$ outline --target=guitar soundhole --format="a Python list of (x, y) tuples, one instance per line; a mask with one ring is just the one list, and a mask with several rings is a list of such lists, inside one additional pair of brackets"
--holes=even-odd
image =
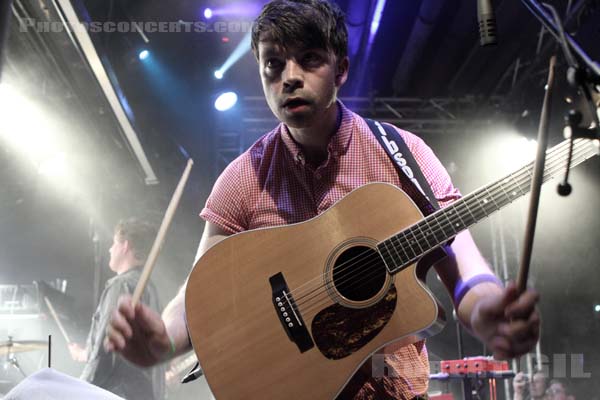
[(339, 256), (334, 265), (333, 272), (333, 283), (337, 290), (342, 296), (351, 301), (365, 301), (370, 299), (377, 295), (384, 285), (387, 275), (386, 267), (378, 252), (366, 246), (356, 246), (346, 250)]

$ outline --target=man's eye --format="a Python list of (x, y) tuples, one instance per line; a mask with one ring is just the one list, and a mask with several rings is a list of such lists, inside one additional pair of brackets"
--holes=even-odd
[(281, 62), (279, 60), (275, 59), (270, 59), (266, 61), (266, 67), (270, 69), (276, 69), (280, 67), (281, 66)]
[(321, 57), (318, 54), (314, 53), (307, 53), (303, 58), (304, 63), (313, 64), (317, 63), (321, 61)]

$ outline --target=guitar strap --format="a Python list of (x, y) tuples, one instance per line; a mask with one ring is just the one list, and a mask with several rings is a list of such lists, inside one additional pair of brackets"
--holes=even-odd
[(427, 215), (440, 209), (440, 207), (429, 185), (415, 159), (405, 142), (395, 128), (388, 124), (383, 124), (377, 121), (365, 118), (366, 121), (371, 131), (382, 147), (386, 151), (397, 171), (401, 181), (414, 186), (417, 190), (415, 191), (421, 198), (416, 202), (423, 213)]

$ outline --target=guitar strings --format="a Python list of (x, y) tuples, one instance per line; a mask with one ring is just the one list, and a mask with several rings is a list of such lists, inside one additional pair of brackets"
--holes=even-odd
[[(373, 279), (377, 278), (378, 271), (365, 276), (363, 274), (359, 277), (362, 279), (357, 281), (358, 285), (355, 285), (355, 289), (362, 287), (366, 284), (371, 282)], [(309, 309), (312, 309), (314, 305), (319, 305), (318, 303), (314, 303), (310, 306), (302, 310), (303, 313), (309, 313)], [(575, 162), (581, 162), (588, 158), (590, 158), (586, 156), (584, 156)], [(375, 261), (375, 263), (381, 264), (381, 259)], [(370, 269), (374, 265), (369, 265), (366, 269)], [(310, 300), (313, 300), (319, 296), (315, 296)], [(318, 294), (321, 295), (323, 293)]]
[[(554, 174), (554, 171), (550, 171), (550, 169), (555, 169), (556, 166), (551, 166), (553, 167), (549, 167), (546, 172), (547, 172), (547, 175), (551, 175)], [(521, 182), (519, 182), (519, 185), (521, 185), (524, 183), (521, 179)], [(341, 284), (340, 285), (344, 283), (344, 281), (341, 281), (337, 284)], [(431, 248), (434, 248), (434, 246), (431, 246), (430, 242), (429, 244)], [(576, 157), (580, 155), (579, 152), (576, 156)], [(585, 160), (585, 158), (582, 159)], [(547, 178), (549, 178), (548, 176)], [(487, 215), (486, 216), (487, 218)], [(439, 248), (439, 245), (438, 246)]]
[[(355, 288), (361, 287), (373, 279), (378, 275), (379, 271), (376, 270), (371, 272), (369, 275), (364, 275), (365, 271), (369, 272), (368, 271), (379, 264), (380, 265), (384, 263), (380, 256), (376, 251), (370, 252), (371, 251), (366, 251), (361, 254), (346, 262), (340, 265), (348, 264), (362, 256), (363, 260), (365, 258), (364, 255), (372, 255), (368, 261), (375, 261), (374, 263), (370, 262), (358, 275), (362, 275), (361, 277), (364, 278), (361, 283), (361, 281), (356, 281), (362, 284), (359, 286), (355, 286)], [(305, 295), (299, 296), (297, 300), (293, 300), (292, 303), (296, 304), (299, 310), (301, 306), (302, 306), (322, 295), (323, 293), (327, 293), (326, 291), (322, 291), (316, 295), (309, 298)], [(552, 160), (548, 162), (548, 165), (554, 163), (554, 165), (547, 167), (545, 174), (545, 178), (550, 179), (554, 174), (556, 169), (561, 167), (557, 163), (563, 160)], [(530, 171), (527, 170), (518, 174), (518, 181), (515, 178), (515, 182), (517, 182), (521, 191), (520, 186), (529, 181), (529, 177), (522, 175), (530, 175)], [(350, 272), (346, 274), (344, 278), (340, 277), (339, 283), (337, 280), (335, 285), (340, 286), (345, 283), (354, 277), (350, 275), (357, 275)], [(586, 152), (578, 147), (577, 154), (573, 158), (578, 158), (578, 162), (583, 161), (587, 158), (585, 155), (580, 159), (579, 158), (581, 154)], [(309, 295), (322, 288), (327, 286), (325, 285), (321, 285), (308, 294)], [(355, 263), (342, 267), (342, 270), (346, 270), (350, 268)], [(553, 153), (554, 159), (559, 154)], [(498, 192), (503, 190), (503, 188), (496, 189)], [(510, 202), (503, 205), (504, 206), (510, 204)], [(289, 293), (298, 292), (295, 290)], [(303, 309), (302, 312), (306, 312), (306, 309)], [(473, 216), (472, 212), (467, 211)], [(425, 235), (422, 235), (422, 238), (425, 238)], [(464, 212), (463, 215), (467, 215)], [(303, 301), (299, 301), (302, 299)], [(487, 217), (487, 215), (484, 216)], [(322, 275), (325, 276), (325, 274)]]
[[(403, 249), (411, 246), (404, 233), (404, 242), (400, 239), (397, 236), (430, 219), (435, 220), (443, 235), (446, 235), (444, 228), (451, 227), (455, 234), (458, 233), (446, 214), (450, 209), (452, 207), (457, 208), (463, 204), (459, 204), (457, 205), (451, 205), (429, 216), (424, 220), (419, 221), (411, 226), (407, 227), (395, 237), (391, 238), (392, 242), (395, 240), (396, 247), (400, 247), (407, 256), (407, 263), (425, 253), (420, 245), (421, 240), (413, 234), (414, 237), (421, 250), (421, 254), (414, 253), (416, 254), (411, 258)], [(503, 187), (493, 189), (494, 194), (490, 195), (489, 187), (485, 186), (485, 187), (464, 197), (464, 198), (458, 201), (461, 203), (471, 201), (470, 197), (484, 191), (485, 190), (491, 198), (496, 207), (497, 211), (512, 201), (511, 199), (508, 203), (499, 207), (493, 199), (497, 193), (505, 192)], [(300, 289), (308, 285), (314, 281), (319, 281), (326, 277), (325, 273), (308, 281), (289, 293), (292, 294), (299, 300), (304, 297), (319, 289), (321, 287), (315, 287), (312, 291), (308, 288), (309, 292), (301, 292)], [(365, 251), (357, 255), (341, 264), (337, 267), (340, 272), (353, 266), (357, 262), (361, 261), (361, 257), (365, 257), (369, 255), (371, 251)], [(564, 142), (554, 148), (548, 159), (559, 157), (562, 158), (562, 154), (560, 152), (564, 150), (560, 147), (565, 147), (568, 143)], [(526, 173), (530, 175), (531, 163), (522, 168), (522, 172), (515, 172), (521, 175)], [(440, 224), (437, 213), (445, 214), (447, 220)], [(458, 212), (457, 214), (462, 223), (466, 226), (460, 215), (466, 216), (467, 213)], [(468, 212), (473, 216), (472, 211), (471, 213), (465, 204), (463, 208), (467, 208)], [(419, 227), (422, 237), (425, 238), (425, 236)], [(432, 246), (429, 242), (429, 246), (433, 249), (436, 246)], [(519, 184), (519, 190), (524, 194), (520, 188), (521, 184)], [(451, 238), (449, 237), (442, 241), (446, 241)], [(555, 162), (555, 160), (551, 161), (547, 163)], [(486, 218), (488, 216), (484, 214)], [(501, 182), (505, 179), (499, 181)]]
[[(375, 278), (379, 271), (372, 272), (368, 275), (364, 276), (362, 273), (356, 275), (362, 275), (357, 282), (358, 286), (355, 286), (355, 289), (362, 287), (366, 284), (371, 282)], [(307, 307), (299, 311), (308, 316), (311, 316), (311, 313), (315, 307), (319, 307), (323, 304), (323, 300), (329, 300), (329, 295), (324, 298), (318, 299), (317, 302), (314, 302)], [(586, 160), (589, 156), (584, 154), (582, 157), (578, 157), (582, 154), (578, 154), (577, 156), (574, 156), (575, 163), (580, 163)], [(321, 296), (321, 295), (327, 292), (322, 292), (308, 300), (314, 300)], [(376, 257), (375, 264), (381, 263), (382, 261), (380, 257)], [(560, 165), (552, 166), (552, 169), (556, 169), (560, 169)], [(375, 265), (371, 264), (365, 270), (371, 269)], [(554, 174), (555, 171), (550, 172), (550, 167), (548, 169), (549, 174)], [(306, 304), (306, 300), (303, 304)]]
[[(368, 256), (369, 254), (373, 254), (369, 251), (366, 251), (350, 259), (337, 267), (342, 269), (340, 271), (346, 270), (351, 267), (355, 265), (358, 260), (362, 257)], [(561, 149), (561, 144), (555, 148), (548, 158), (548, 165), (554, 162), (560, 162), (563, 157), (561, 152), (565, 149)], [(531, 164), (526, 165), (528, 166), (523, 167), (521, 172), (517, 172), (520, 181), (519, 184), (519, 189), (523, 195), (524, 194), (520, 187), (522, 184), (528, 182), (529, 178), (522, 175), (531, 175), (530, 168)], [(296, 298), (295, 303), (318, 290), (324, 286), (318, 286), (308, 293), (304, 294), (296, 294), (297, 300)], [(463, 200), (464, 202), (473, 201), (468, 197), (473, 197), (473, 195), (481, 192), (485, 189), (489, 195), (490, 192), (487, 186), (482, 189), (467, 196)], [(466, 216), (468, 212), (474, 219), (473, 213), (469, 210), (467, 205), (465, 203), (462, 215)], [(445, 221), (443, 226), (438, 222), (440, 221), (436, 219), (437, 224), (442, 228), (442, 233), (444, 233), (443, 229), (451, 224), (448, 218), (447, 218), (449, 225)], [(494, 188), (495, 193), (501, 193), (506, 191), (504, 189), (501, 185), (499, 188)], [(420, 238), (413, 234), (418, 243), (426, 236), (421, 232)], [(418, 258), (425, 253), (419, 243), (421, 254), (415, 254), (414, 258)], [(309, 282), (322, 279), (326, 277), (326, 273), (321, 275), (323, 276), (317, 277)], [(499, 207), (495, 204), (498, 210), (512, 202), (509, 198), (509, 202)], [(554, 166), (546, 168), (547, 175), (554, 174), (549, 172), (550, 168), (554, 168)], [(441, 243), (436, 246), (432, 246), (428, 243), (430, 248), (427, 251), (439, 246), (443, 243)], [(299, 287), (290, 292), (290, 294), (298, 292)], [(515, 174), (510, 174), (515, 182), (518, 182), (514, 177)], [(460, 210), (457, 214), (462, 221)], [(435, 217), (433, 214), (426, 219), (433, 219), (430, 217)], [(552, 160), (552, 158), (557, 158), (558, 156), (559, 160)], [(402, 244), (402, 240), (396, 240), (401, 244)], [(484, 217), (481, 218), (489, 216), (484, 213)], [(525, 181), (522, 181), (521, 178), (525, 178)], [(467, 213), (464, 212), (464, 209), (467, 209)], [(378, 258), (379, 260), (379, 255), (380, 254), (376, 253)], [(408, 263), (413, 259), (409, 258)], [(404, 232), (410, 229), (411, 228), (407, 228)], [(450, 207), (455, 206), (453, 205), (445, 209), (446, 210)], [(417, 225), (424, 221), (420, 221)], [(501, 183), (504, 180), (500, 180)], [(462, 223), (467, 226), (464, 222)], [(305, 284), (300, 287), (307, 285)], [(458, 210), (458, 207), (455, 208)], [(459, 204), (459, 206), (463, 204)]]

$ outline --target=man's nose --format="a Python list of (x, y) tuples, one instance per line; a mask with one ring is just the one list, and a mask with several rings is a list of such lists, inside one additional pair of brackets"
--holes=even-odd
[(285, 69), (283, 73), (284, 88), (290, 92), (302, 87), (304, 81), (303, 70), (299, 64), (293, 60), (287, 60)]

